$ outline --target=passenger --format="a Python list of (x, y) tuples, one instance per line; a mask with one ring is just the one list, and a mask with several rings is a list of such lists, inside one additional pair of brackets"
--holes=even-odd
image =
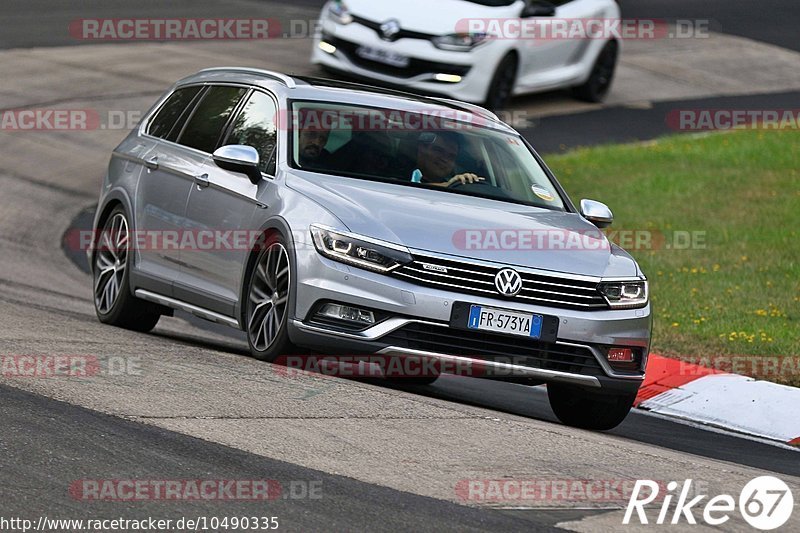
[(428, 132), (424, 133), (420, 136), (417, 148), (417, 156), (416, 167), (412, 172), (411, 178), (412, 182), (426, 184), (441, 187), (449, 187), (455, 184), (465, 184), (480, 183), (486, 179), (473, 173), (465, 173), (455, 174), (455, 164), (461, 148), (461, 138), (457, 133), (445, 131), (436, 133)]

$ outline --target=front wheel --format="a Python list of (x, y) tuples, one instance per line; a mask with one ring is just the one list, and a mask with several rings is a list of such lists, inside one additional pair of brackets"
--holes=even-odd
[(273, 361), (279, 356), (288, 352), (291, 346), (288, 334), (289, 306), (290, 300), (292, 268), (284, 238), (276, 234), (266, 245), (257, 258), (251, 274), (247, 290), (246, 313), (247, 335), (251, 354), (258, 360)]
[(129, 277), (132, 259), (128, 218), (124, 209), (119, 205), (108, 216), (98, 237), (97, 245), (94, 255), (93, 275), (94, 297), (94, 304), (97, 317), (103, 323), (140, 332), (148, 332), (155, 327), (160, 318), (161, 314), (155, 305), (137, 298), (131, 293)]
[(609, 430), (620, 424), (626, 417), (632, 408), (636, 397), (636, 393), (614, 394), (595, 392), (579, 387), (562, 384), (547, 384), (547, 390), (551, 407), (558, 419), (564, 424), (584, 429), (599, 430)]
[(619, 47), (617, 41), (609, 41), (601, 51), (593, 67), (590, 75), (588, 79), (584, 84), (573, 89), (575, 97), (581, 100), (593, 103), (597, 103), (602, 102), (609, 91), (612, 82), (616, 67), (618, 56)]
[(512, 96), (516, 80), (517, 70), (517, 58), (512, 54), (508, 54), (502, 60), (496, 70), (491, 82), (485, 103), (485, 107), (491, 110), (499, 110), (505, 108), (508, 104)]

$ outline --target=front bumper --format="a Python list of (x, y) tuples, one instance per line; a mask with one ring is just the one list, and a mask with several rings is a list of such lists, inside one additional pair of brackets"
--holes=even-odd
[[(293, 343), (327, 353), (408, 355), (469, 364), (481, 368), (483, 378), (544, 382), (561, 382), (613, 392), (634, 392), (643, 380), (651, 333), (651, 306), (640, 309), (584, 311), (541, 306), (421, 286), (389, 276), (347, 266), (322, 257), (314, 250), (298, 251), (298, 274), (295, 319), (291, 322), (290, 337)], [(558, 317), (558, 334), (555, 343), (546, 343), (509, 335), (468, 331), (450, 327), (451, 311), (456, 301)], [(360, 331), (342, 329), (315, 320), (314, 315), (320, 303), (326, 301), (343, 303), (384, 313), (388, 318)], [(633, 347), (639, 354), (635, 368), (620, 368), (608, 362), (603, 349), (609, 346)]]
[[(394, 42), (383, 41), (373, 30), (354, 23), (344, 27), (327, 22), (323, 24), (322, 37), (315, 40), (311, 61), (316, 64), (380, 84), (411, 88), (418, 91), (481, 104), (486, 98), (494, 69), (506, 52), (499, 42), (486, 44), (468, 52), (447, 51), (438, 49), (430, 41), (404, 38)], [(355, 52), (360, 45), (397, 53), (411, 58), (407, 68), (393, 67), (379, 62), (361, 58)], [(459, 82), (437, 81), (436, 74), (455, 75), (461, 77)], [(319, 45), (322, 40), (336, 47), (336, 51), (332, 53), (323, 51)]]

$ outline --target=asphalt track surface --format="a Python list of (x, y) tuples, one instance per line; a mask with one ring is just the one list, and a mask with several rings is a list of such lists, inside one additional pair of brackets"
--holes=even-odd
[[(424, 460), (386, 443), (377, 451), (366, 442), (360, 445), (365, 465), (355, 465), (347, 452), (363, 434), (377, 440), (384, 434), (402, 443), (431, 447), (446, 445), (465, 453), (473, 448), (489, 476), (503, 469), (491, 463), (491, 456), (507, 457), (510, 475), (578, 477), (593, 476), (705, 476), (724, 488), (760, 473), (775, 472), (794, 484), (800, 473), (799, 452), (637, 413), (612, 432), (593, 434), (562, 427), (554, 418), (540, 389), (446, 376), (431, 387), (391, 387), (379, 382), (358, 383), (334, 379), (334, 383), (294, 385), (327, 399), (310, 407), (288, 396), (267, 366), (245, 358), (240, 335), (197, 320), (170, 319), (152, 335), (136, 335), (97, 325), (86, 295), (87, 278), (78, 268), (83, 257), (72, 255), (73, 263), (61, 260), (57, 232), (86, 225), (87, 215), (75, 217), (94, 197), (96, 178), (80, 178), (81, 163), (67, 164), (66, 172), (58, 173), (54, 154), (38, 161), (29, 156), (32, 177), (0, 170), (0, 244), (0, 308), (5, 316), (2, 353), (75, 353), (78, 349), (145, 357), (145, 378), (76, 383), (6, 381), (0, 388), (0, 516), (37, 517), (58, 510), (59, 518), (226, 516), (252, 512), (280, 517), (285, 530), (529, 530), (550, 529), (567, 521), (593, 520), (597, 531), (619, 522), (603, 522), (607, 511), (569, 508), (524, 510), (476, 508), (452, 503), (436, 485), (459, 465), (444, 461), (425, 470), (414, 463)], [(321, 499), (277, 500), (266, 505), (224, 502), (75, 502), (66, 489), (76, 480), (85, 478), (192, 479), (251, 479), (264, 477), (288, 484), (310, 480), (323, 484)], [(142, 5), (165, 10), (162, 16), (215, 16), (217, 2), (137, 3), (83, 2), (80, 9), (53, 9), (54, 3), (6, 1), (0, 9), (0, 41), (5, 47), (77, 44), (61, 34), (64, 19), (89, 12), (98, 17), (135, 16)], [(664, 133), (653, 125), (671, 104), (654, 104), (653, 109), (597, 110), (597, 119), (584, 120), (579, 137), (564, 137), (548, 149), (543, 138), (534, 143), (544, 152), (596, 142), (600, 125), (627, 119), (643, 126), (633, 134), (623, 129), (610, 140), (642, 139)], [(512, 426), (521, 439), (509, 433), (491, 448), (483, 420)], [(797, 95), (790, 93), (749, 100), (746, 105), (768, 102), (774, 107), (787, 107)], [(527, 133), (535, 138), (537, 130), (559, 131), (561, 117), (546, 117)], [(14, 17), (23, 9), (39, 9), (39, 25), (26, 25), (31, 16)], [(76, 153), (91, 153), (95, 146), (69, 140)], [(225, 4), (257, 9), (273, 9), (260, 1)], [(30, 153), (50, 154), (50, 144), (37, 142)], [(531, 449), (510, 452), (496, 447), (502, 442)], [(319, 440), (304, 440), (312, 426), (321, 428)], [(388, 465), (367, 461), (369, 454), (383, 454)], [(4, 150), (4, 159), (18, 157), (16, 143)], [(725, 107), (728, 100), (696, 104)], [(352, 410), (340, 419), (334, 414), (339, 408)], [(719, 15), (723, 28), (733, 28)], [(685, 16), (653, 13), (648, 16)]]
[[(67, 0), (5, 0), (0, 7), (0, 48), (89, 44), (72, 38), (67, 29), (70, 22), (83, 17), (110, 18), (139, 17), (144, 13), (151, 17), (220, 17), (275, 16), (276, 11), (285, 15), (287, 6), (310, 10), (318, 9), (324, 2), (319, 0), (177, 0), (166, 2), (155, 0), (85, 0), (78, 2)], [(710, 20), (712, 30), (745, 37), (800, 51), (800, 41), (797, 36), (800, 25), (800, 8), (794, 0), (672, 0), (619, 0), (624, 18), (648, 18)]]
[(798, 27), (800, 27), (800, 6), (791, 0), (701, 0), (619, 0), (625, 18), (650, 18), (704, 20), (711, 21), (710, 28), (715, 31), (736, 35), (769, 43), (800, 52), (800, 41), (798, 37)]
[[(374, 531), (481, 531), (538, 530), (566, 518), (579, 517), (584, 513), (569, 510), (556, 513), (505, 514), (499, 511), (477, 509), (389, 489), (319, 472), (141, 424), (122, 420), (68, 404), (50, 400), (6, 386), (0, 386), (0, 416), (3, 421), (3, 468), (0, 472), (0, 482), (4, 488), (0, 508), (2, 516), (31, 517), (113, 519), (122, 516), (129, 519), (153, 518), (178, 520), (183, 517), (277, 517), (291, 531), (351, 531), (367, 526)], [(203, 472), (203, 479), (218, 480), (266, 479), (277, 482), (282, 489), (272, 500), (253, 502), (195, 501), (178, 506), (173, 501), (115, 502), (79, 500), (64, 488), (81, 479), (145, 479), (168, 480), (196, 479), (198, 472)]]

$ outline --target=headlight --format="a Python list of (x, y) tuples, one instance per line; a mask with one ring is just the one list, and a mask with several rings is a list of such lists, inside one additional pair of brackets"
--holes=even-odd
[(350, 24), (353, 20), (353, 19), (344, 1), (340, 0), (332, 0), (328, 5), (328, 16), (334, 21), (340, 24), (345, 25)]
[(330, 259), (376, 272), (385, 273), (412, 261), (411, 253), (404, 247), (358, 235), (337, 231), (316, 224), (311, 226), (311, 234), (315, 247), (319, 253)]
[(436, 37), (432, 40), (433, 44), (438, 48), (445, 50), (456, 51), (470, 51), (479, 45), (489, 41), (493, 37), (489, 34), (485, 33), (460, 33), (456, 34), (452, 34)]
[(644, 307), (648, 302), (648, 282), (645, 280), (638, 280), (634, 281), (617, 281), (601, 282), (598, 287), (600, 291), (606, 299), (612, 309), (627, 309)]

